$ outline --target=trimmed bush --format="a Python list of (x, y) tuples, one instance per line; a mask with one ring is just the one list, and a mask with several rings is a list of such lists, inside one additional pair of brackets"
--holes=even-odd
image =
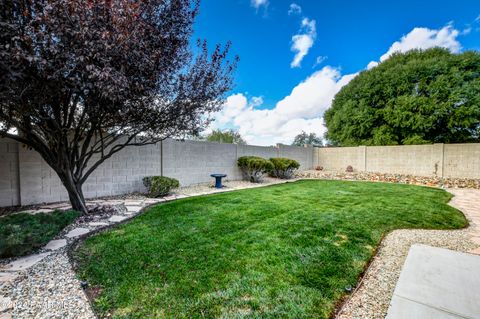
[(245, 156), (238, 158), (237, 163), (243, 174), (245, 178), (251, 182), (256, 183), (260, 182), (265, 174), (269, 172), (273, 169), (273, 165), (270, 161), (260, 157), (254, 156)]
[(273, 168), (271, 172), (272, 176), (283, 179), (288, 179), (292, 178), (295, 172), (300, 166), (300, 164), (295, 160), (287, 158), (269, 158), (273, 165)]
[(178, 188), (180, 185), (177, 179), (161, 176), (147, 176), (143, 178), (143, 183), (148, 190), (150, 197), (160, 197), (168, 195), (173, 188)]

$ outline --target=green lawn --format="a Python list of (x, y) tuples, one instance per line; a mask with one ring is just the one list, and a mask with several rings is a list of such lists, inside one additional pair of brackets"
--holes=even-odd
[(131, 222), (90, 238), (74, 253), (79, 263), (78, 273), (96, 292), (94, 306), (100, 317), (130, 318), (328, 318), (343, 295), (347, 286), (354, 286), (382, 237), (388, 231), (399, 228), (423, 228), (448, 229), (464, 227), (466, 223), (464, 216), (446, 204), (452, 196), (442, 190), (430, 188), (395, 184), (310, 180), (267, 187), (180, 200), (155, 206)]
[(52, 213), (41, 213), (33, 215), (26, 213), (19, 213), (13, 214), (0, 218), (0, 258), (19, 256), (28, 254), (43, 246), (54, 237), (65, 227), (74, 221), (75, 218), (79, 216), (79, 213), (74, 211), (61, 212), (60, 210)]

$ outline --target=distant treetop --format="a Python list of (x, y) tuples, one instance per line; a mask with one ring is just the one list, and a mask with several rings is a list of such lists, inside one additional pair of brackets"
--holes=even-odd
[(314, 133), (310, 133), (308, 134), (304, 131), (303, 131), (295, 137), (293, 142), (292, 145), (297, 146), (311, 145), (314, 146), (323, 146), (323, 143), (321, 138)]
[(325, 137), (335, 145), (389, 145), (442, 143), (480, 142), (480, 53), (475, 51), (453, 54), (445, 49), (435, 48), (427, 50), (413, 50), (406, 53), (396, 53), (376, 67), (362, 72), (348, 84), (335, 96), (332, 106), (325, 114), (325, 120), (328, 131)]
[(234, 130), (225, 130), (223, 131), (219, 129), (215, 130), (214, 129), (211, 133), (206, 136), (206, 140), (212, 142), (226, 143), (235, 144), (246, 144), (246, 142), (242, 137), (239, 132), (238, 132)]

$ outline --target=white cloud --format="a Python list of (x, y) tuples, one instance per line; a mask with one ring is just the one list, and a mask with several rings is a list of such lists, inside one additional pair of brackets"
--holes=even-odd
[[(449, 49), (451, 52), (456, 53), (460, 52), (461, 46), (457, 38), (460, 34), (459, 30), (454, 29), (452, 25), (450, 23), (441, 29), (415, 28), (406, 35), (403, 36), (400, 40), (393, 43), (387, 52), (380, 57), (380, 62), (381, 62), (389, 58), (394, 52), (405, 52), (414, 49), (427, 49), (435, 47), (440, 47)], [(379, 64), (377, 62), (373, 61), (368, 64), (367, 68), (369, 69)]]
[[(237, 129), (249, 144), (260, 145), (273, 145), (277, 143), (283, 143), (290, 144), (295, 136), (302, 131), (312, 132), (322, 136), (326, 131), (323, 121), (323, 114), (329, 108), (336, 93), (359, 73), (342, 75), (339, 69), (329, 66), (325, 66), (312, 74), (293, 88), (290, 94), (282, 99), (271, 109), (257, 109), (263, 102), (263, 97), (253, 97), (249, 100), (244, 94), (238, 93), (228, 97), (223, 110), (215, 114), (214, 128), (221, 128), (232, 127)], [(438, 30), (423, 28), (416, 28), (393, 44), (385, 54), (380, 57), (380, 61), (384, 61), (394, 52), (403, 52), (415, 48), (427, 49), (433, 47), (439, 46), (447, 48), (454, 52), (461, 51), (461, 46), (457, 39), (460, 32), (449, 25), (443, 28)], [(313, 28), (315, 33), (315, 22), (305, 19), (301, 26)], [(369, 68), (375, 66), (378, 62), (373, 61), (368, 64)]]
[(291, 51), (296, 52), (295, 56), (291, 63), (292, 68), (296, 67), (300, 67), (301, 63), (303, 59), (308, 53), (310, 49), (313, 45), (316, 37), (316, 21), (308, 19), (309, 18), (304, 18), (301, 23), (302, 29), (304, 33), (295, 35), (292, 38), (292, 42)]
[(302, 9), (299, 5), (295, 3), (291, 3), (289, 7), (288, 15), (300, 14), (302, 13)]
[(268, 4), (269, 3), (268, 0), (251, 0), (251, 6), (252, 6), (257, 9), (258, 9), (262, 6), (266, 7)]
[(325, 110), (329, 108), (334, 95), (355, 76), (355, 74), (342, 76), (338, 69), (327, 66), (314, 73), (294, 88), (289, 95), (277, 103), (274, 109), (255, 109), (259, 101), (263, 102), (262, 98), (254, 97), (249, 100), (244, 94), (235, 94), (227, 98), (224, 109), (216, 114), (215, 127), (230, 126), (238, 128), (240, 133), (250, 144), (261, 145), (272, 145), (276, 143), (291, 143), (294, 137), (302, 131), (313, 132), (323, 137), (325, 130), (322, 117)]
[(324, 62), (328, 57), (326, 56), (318, 56), (316, 59), (316, 60), (312, 68), (314, 68)]

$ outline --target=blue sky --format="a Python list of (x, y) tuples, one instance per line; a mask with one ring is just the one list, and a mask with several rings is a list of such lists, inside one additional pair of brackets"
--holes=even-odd
[(366, 68), (370, 62), (383, 60), (394, 51), (405, 51), (414, 47), (425, 48), (440, 46), (448, 48), (453, 52), (461, 52), (465, 50), (480, 50), (480, 1), (467, 0), (449, 1), (440, 0), (434, 1), (327, 1), (299, 0), (293, 1), (271, 0), (203, 0), (195, 26), (195, 38), (206, 38), (210, 44), (232, 42), (231, 53), (241, 57), (235, 77), (236, 86), (229, 95), (224, 110), (218, 114), (212, 128), (236, 128), (251, 144), (269, 145), (277, 143), (289, 143), (302, 129), (320, 134), (325, 132), (322, 116), (337, 91), (360, 71)]

